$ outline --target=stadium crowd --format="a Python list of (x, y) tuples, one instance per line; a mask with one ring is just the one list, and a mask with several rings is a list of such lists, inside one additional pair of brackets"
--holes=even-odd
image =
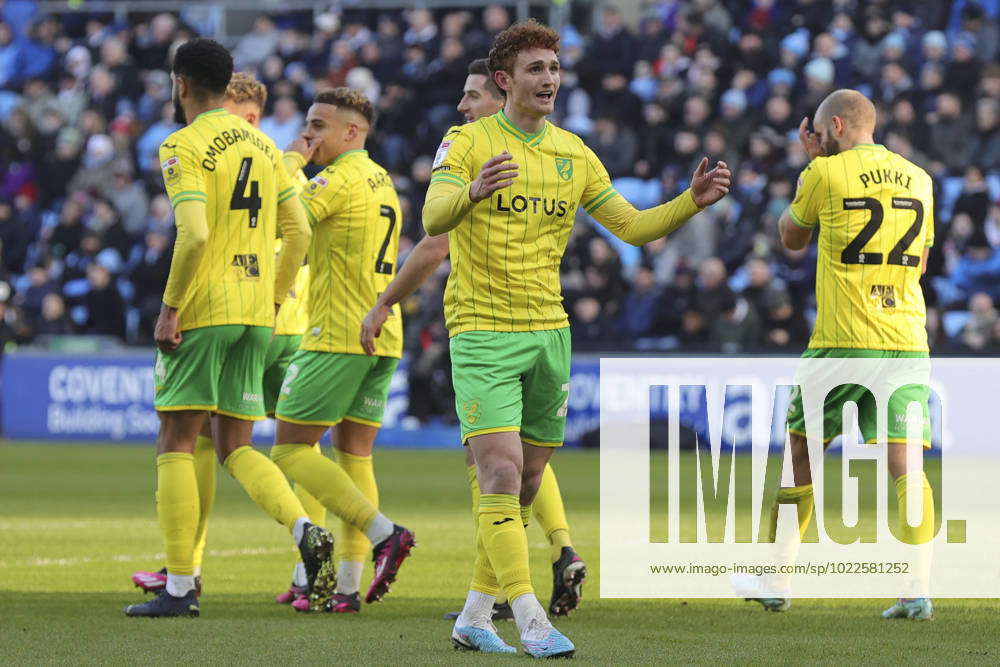
[[(568, 25), (562, 29), (562, 84), (553, 121), (583, 136), (608, 168), (619, 191), (640, 209), (659, 204), (682, 190), (700, 155), (726, 160), (734, 171), (733, 193), (672, 236), (637, 249), (620, 243), (580, 212), (563, 265), (563, 288), (576, 350), (617, 349), (799, 353), (807, 341), (814, 312), (814, 251), (788, 252), (777, 242), (776, 221), (794, 194), (797, 175), (806, 162), (795, 128), (836, 87), (856, 87), (877, 102), (880, 114), (877, 140), (928, 170), (936, 179), (935, 243), (924, 280), (931, 345), (935, 352), (1000, 350), (1000, 65), (998, 59), (1000, 0), (913, 3), (888, 0), (663, 0), (648, 7), (637, 26), (629, 26), (611, 5), (600, 11), (594, 25)], [(198, 31), (182, 14), (146, 15), (126, 26), (99, 14), (42, 15), (31, 2), (0, 3), (0, 279), (0, 338), (24, 343), (46, 334), (101, 334), (148, 345), (172, 254), (172, 212), (163, 190), (156, 150), (175, 128), (167, 61), (173, 47)], [(436, 147), (447, 127), (462, 120), (455, 110), (470, 59), (485, 56), (492, 37), (512, 21), (505, 7), (490, 6), (481, 11), (334, 12), (261, 16), (233, 48), (237, 69), (255, 72), (271, 91), (261, 128), (283, 148), (297, 135), (315, 90), (345, 84), (365, 90), (380, 113), (368, 150), (395, 177), (405, 214), (401, 258), (423, 232), (419, 217)], [(446, 384), (447, 336), (440, 307), (447, 265), (404, 306), (412, 381)]]

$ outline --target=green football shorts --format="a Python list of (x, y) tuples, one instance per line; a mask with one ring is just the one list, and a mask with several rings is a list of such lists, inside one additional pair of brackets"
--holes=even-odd
[(263, 398), (267, 415), (273, 417), (280, 389), (284, 381), (286, 370), (301, 341), (302, 335), (276, 335), (268, 346), (264, 364), (263, 387)]
[(471, 436), (510, 431), (519, 432), (523, 441), (536, 446), (561, 446), (563, 442), (569, 394), (571, 347), (569, 328), (551, 330), (516, 332), (470, 331), (457, 334), (450, 341), (453, 381), (456, 397), (456, 411), (460, 421), (463, 445)]
[(399, 362), (397, 358), (316, 351), (297, 350), (289, 363), (277, 400), (276, 417), (286, 422), (305, 425), (332, 426), (344, 419), (380, 428), (393, 374)]
[[(823, 443), (828, 443), (843, 432), (843, 408), (846, 403), (852, 402), (857, 404), (858, 424), (864, 443), (877, 444), (877, 409), (875, 397), (869, 389), (857, 384), (844, 384), (831, 389), (825, 399), (823, 410)], [(931, 448), (931, 432), (928, 403), (929, 389), (928, 384), (908, 383), (898, 387), (889, 397), (886, 427), (887, 443), (907, 443), (907, 407), (915, 402), (920, 405), (923, 415), (923, 444), (925, 448)], [(896, 351), (842, 348), (823, 348), (819, 349), (809, 349), (802, 355), (803, 359), (827, 358), (832, 359), (927, 359), (927, 352)], [(806, 436), (806, 422), (802, 401), (800, 386), (796, 385), (793, 390), (787, 414), (786, 427), (789, 433)], [(886, 370), (891, 371), (892, 367), (887, 365)]]
[(183, 331), (183, 340), (175, 352), (167, 353), (157, 350), (155, 364), (155, 393), (154, 406), (159, 411), (204, 410), (245, 420), (259, 420), (265, 417), (262, 384), (265, 357), (272, 331), (270, 327), (235, 325), (204, 327)]

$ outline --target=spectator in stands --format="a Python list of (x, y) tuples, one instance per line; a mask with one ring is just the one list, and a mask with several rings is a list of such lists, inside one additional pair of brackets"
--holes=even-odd
[(33, 324), (33, 335), (67, 335), (75, 333), (73, 324), (66, 311), (66, 306), (62, 296), (57, 293), (48, 293), (42, 299), (40, 315)]
[(124, 321), (124, 302), (117, 287), (113, 281), (111, 272), (100, 263), (92, 263), (87, 268), (85, 293), (76, 301), (83, 307), (84, 315), (81, 333), (124, 337), (125, 332)]
[[(279, 40), (279, 33), (273, 21), (268, 16), (260, 16), (254, 22), (252, 31), (242, 37), (233, 51), (234, 66), (239, 70), (252, 69), (258, 66), (275, 53)], [(282, 147), (286, 144), (278, 144)]]
[[(795, 179), (807, 160), (794, 136), (797, 124), (833, 86), (869, 89), (881, 104), (877, 140), (929, 170), (942, 190), (936, 201), (937, 238), (925, 281), (932, 341), (949, 344), (933, 304), (940, 291), (942, 310), (962, 305), (977, 291), (1000, 297), (1000, 228), (994, 203), (1000, 196), (1000, 67), (997, 63), (996, 2), (925, 3), (911, 6), (863, 0), (850, 7), (823, 2), (755, 0), (749, 3), (696, 0), (658, 3), (636, 28), (613, 6), (563, 28), (563, 89), (557, 101), (558, 122), (575, 130), (607, 162), (618, 190), (650, 207), (676, 196), (703, 151), (728, 162), (738, 176), (726, 204), (639, 250), (609, 245), (586, 216), (580, 215), (563, 262), (564, 292), (577, 337), (603, 347), (634, 347), (637, 336), (615, 336), (615, 324), (639, 320), (652, 337), (674, 337), (680, 347), (747, 343), (719, 339), (720, 316), (737, 329), (750, 321), (725, 283), (731, 274), (758, 323), (761, 347), (795, 352), (804, 343), (814, 284), (815, 246), (793, 253), (776, 244), (775, 220), (793, 195)], [(165, 66), (171, 46), (194, 31), (169, 12), (119, 25), (92, 14), (84, 31), (66, 13), (43, 17), (33, 11), (28, 23), (0, 24), (0, 203), (0, 257), (20, 300), (40, 314), (45, 294), (82, 286), (97, 294), (85, 272), (102, 264), (113, 292), (121, 284), (128, 307), (139, 313), (139, 339), (147, 336), (172, 238), (172, 211), (164, 195), (157, 148), (176, 127)], [(276, 8), (270, 16), (260, 15), (235, 49), (242, 66), (254, 66), (273, 92), (264, 125), (281, 148), (295, 135), (314, 89), (346, 81), (371, 93), (380, 114), (367, 148), (393, 173), (405, 210), (401, 248), (410, 247), (422, 233), (417, 217), (428, 170), (446, 124), (454, 123), (453, 96), (469, 58), (486, 54), (493, 36), (511, 23), (509, 10), (496, 4), (481, 11), (408, 11), (320, 13), (313, 20)], [(432, 356), (435, 337), (443, 330), (432, 292), (406, 315), (417, 340), (407, 350)], [(658, 293), (654, 324), (646, 327), (648, 298)], [(430, 387), (444, 370), (430, 362)], [(81, 317), (83, 303), (72, 295), (73, 314)], [(698, 287), (689, 267), (701, 267)], [(87, 250), (98, 237), (98, 257)]]
[(276, 146), (283, 147), (288, 145), (298, 136), (303, 124), (303, 117), (294, 100), (289, 97), (282, 97), (275, 101), (273, 114), (262, 119), (260, 123), (260, 129), (275, 142)]
[(971, 316), (962, 331), (962, 342), (973, 350), (982, 350), (993, 341), (994, 332), (999, 318), (993, 299), (989, 294), (980, 292), (973, 295), (969, 301)]
[(641, 265), (636, 271), (632, 281), (632, 287), (624, 296), (621, 311), (618, 318), (617, 330), (629, 340), (633, 340), (653, 334), (659, 310), (659, 304), (661, 297), (661, 290), (657, 287), (654, 273), (651, 267), (647, 265)]

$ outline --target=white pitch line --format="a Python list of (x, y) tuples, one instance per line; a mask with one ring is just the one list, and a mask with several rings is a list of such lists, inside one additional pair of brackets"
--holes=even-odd
[[(64, 558), (31, 557), (22, 561), (9, 562), (0, 561), (0, 568), (23, 566), (40, 567), (58, 566), (65, 567), (97, 562), (120, 562), (151, 561), (155, 563), (161, 562), (166, 558), (163, 552), (152, 554), (117, 554), (106, 556), (74, 557)], [(291, 552), (290, 548), (266, 547), (247, 547), (237, 549), (207, 550), (207, 555), (211, 557), (231, 557), (267, 555)]]

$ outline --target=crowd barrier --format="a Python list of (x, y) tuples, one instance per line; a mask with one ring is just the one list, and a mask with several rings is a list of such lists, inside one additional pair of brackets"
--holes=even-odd
[[(87, 355), (18, 351), (4, 358), (1, 393), (4, 435), (12, 439), (72, 441), (149, 442), (155, 440), (159, 422), (153, 408), (153, 351)], [(708, 441), (711, 421), (712, 436), (745, 443), (751, 424), (750, 394), (739, 387), (731, 387), (726, 395), (724, 415), (709, 415), (700, 386), (681, 392), (678, 399), (682, 442)], [(422, 425), (407, 417), (408, 400), (407, 359), (402, 360), (393, 378), (378, 445), (403, 448), (446, 448), (459, 446), (459, 427), (441, 421)], [(573, 359), (565, 445), (598, 447), (600, 384), (600, 355), (575, 355)], [(665, 440), (668, 392), (652, 388), (650, 394), (651, 431), (653, 442)], [(272, 442), (274, 422), (267, 420), (255, 423), (254, 441), (263, 445)], [(781, 447), (784, 435), (777, 420), (771, 433), (771, 446)], [(778, 394), (776, 402), (787, 401), (787, 395)], [(782, 414), (783, 405), (775, 405), (776, 414)]]
[[(6, 356), (3, 362), (1, 398), (4, 436), (12, 439), (125, 442), (151, 442), (155, 439), (159, 423), (153, 407), (154, 384), (152, 351), (86, 355), (61, 354), (48, 352), (18, 351)], [(380, 445), (409, 448), (444, 448), (459, 446), (459, 427), (442, 422), (420, 425), (406, 418), (408, 403), (407, 363), (404, 358), (393, 377), (383, 425), (377, 441)], [(575, 446), (598, 427), (599, 362), (596, 357), (573, 361), (573, 381), (567, 427), (567, 444)], [(266, 420), (255, 424), (255, 441), (266, 445), (273, 436), (273, 421)]]

